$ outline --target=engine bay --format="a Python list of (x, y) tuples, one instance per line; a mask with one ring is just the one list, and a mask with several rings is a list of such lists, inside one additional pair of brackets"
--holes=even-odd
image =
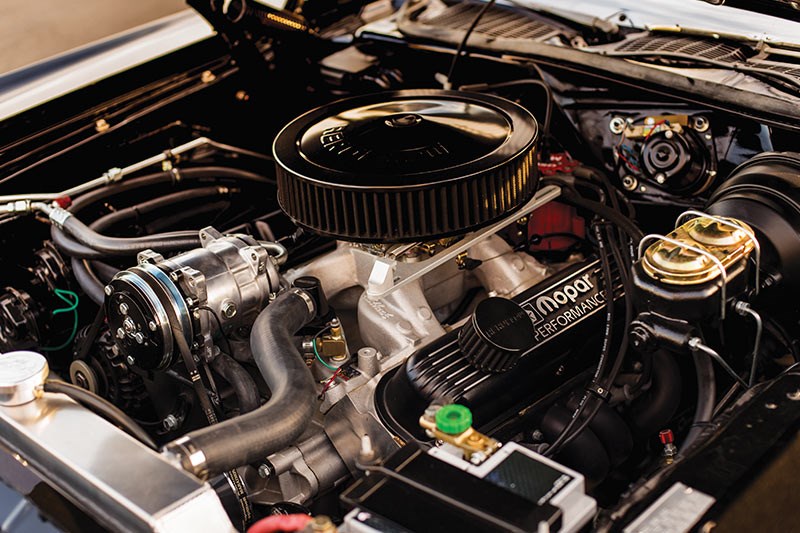
[[(0, 272), (0, 363), (39, 380), (37, 395), (65, 394), (215, 492), (235, 529), (244, 530), (266, 517), (307, 514), (322, 531), (609, 531), (730, 523), (767, 457), (780, 455), (796, 433), (799, 405), (800, 161), (797, 120), (780, 116), (781, 105), (797, 105), (793, 91), (758, 108), (756, 93), (733, 102), (698, 82), (695, 92), (661, 83), (669, 68), (690, 68), (686, 49), (655, 59), (653, 39), (693, 39), (580, 25), (556, 15), (491, 3), (409, 2), (391, 17), (391, 3), (346, 4), (334, 16), (312, 1), (292, 12), (234, 2), (230, 11), (200, 0), (193, 6), (217, 28), (219, 36), (30, 110), (0, 123)], [(1, 404), (9, 408), (42, 400), (19, 393), (19, 374), (0, 375)], [(750, 61), (744, 46), (722, 40), (714, 61)], [(747, 82), (774, 96), (789, 82), (756, 76)], [(477, 44), (466, 54), (459, 37), (474, 18)], [(589, 47), (585, 70), (563, 55)], [(652, 55), (636, 54), (644, 38)], [(124, 526), (111, 518), (97, 527)]]

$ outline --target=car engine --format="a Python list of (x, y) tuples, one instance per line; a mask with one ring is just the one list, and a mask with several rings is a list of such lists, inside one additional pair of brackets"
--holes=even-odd
[[(479, 3), (410, 2), (394, 16), (399, 31), (363, 21), (364, 9), (336, 22), (314, 1), (292, 13), (240, 1), (221, 11), (218, 2), (196, 2), (196, 8), (216, 26), (219, 36), (187, 53), (138, 67), (135, 91), (130, 78), (101, 86), (114, 99), (49, 102), (48, 112), (3, 126), (1, 196), (0, 386), (2, 442), (39, 470), (63, 462), (68, 481), (90, 479), (72, 459), (91, 449), (95, 460), (123, 461), (180, 475), (209, 490), (236, 530), (266, 518), (304, 514), (319, 531), (644, 531), (658, 524), (717, 523), (742, 493), (741, 482), (800, 418), (798, 290), (800, 282), (800, 154), (795, 152), (798, 128), (708, 99), (525, 58), (522, 49), (495, 55), (505, 36), (471, 56), (452, 51), (445, 29), (456, 15), (470, 21)], [(602, 35), (561, 19), (489, 3), (489, 21), (520, 24), (552, 39), (600, 47), (643, 37), (633, 31)], [(69, 437), (51, 436), (62, 448), (51, 457), (34, 443), (48, 431), (18, 413), (56, 397), (79, 405)], [(104, 529), (134, 530), (131, 519), (110, 512), (97, 522)], [(90, 440), (120, 442), (120, 454)], [(337, 23), (360, 28), (353, 41)], [(63, 529), (76, 523), (47, 516)]]

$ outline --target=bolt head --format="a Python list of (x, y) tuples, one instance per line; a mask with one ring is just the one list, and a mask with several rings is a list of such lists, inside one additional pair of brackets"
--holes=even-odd
[(615, 117), (610, 120), (609, 125), (609, 130), (615, 134), (619, 134), (623, 133), (627, 125), (626, 120), (621, 117)]
[(630, 191), (636, 189), (638, 185), (638, 180), (634, 177), (629, 175), (625, 175), (622, 180), (622, 184), (625, 189)]
[(149, 321), (148, 326), (151, 331), (156, 331), (158, 326), (157, 325), (155, 321)]
[(119, 308), (119, 312), (123, 315), (127, 315), (129, 311), (129, 307), (126, 303), (122, 302), (124, 303), (120, 303)]
[(128, 355), (126, 358), (127, 363), (132, 366), (135, 365), (136, 360), (135, 359), (132, 355)]
[(81, 387), (81, 388), (88, 389), (89, 387), (88, 379), (86, 377), (82, 372), (76, 372), (75, 379), (75, 384)]
[(121, 339), (125, 337), (125, 330), (124, 332), (123, 328), (118, 328), (116, 332), (116, 336)]
[(264, 479), (268, 479), (270, 476), (270, 470), (269, 466), (265, 464), (261, 464), (258, 468), (258, 476)]
[(699, 132), (704, 132), (708, 130), (710, 125), (709, 121), (703, 116), (698, 116), (693, 119), (693, 128)]
[(167, 431), (172, 431), (178, 428), (178, 419), (174, 415), (170, 414), (164, 418), (162, 422), (163, 428)]
[(232, 319), (236, 315), (237, 311), (236, 305), (232, 302), (228, 302), (223, 305), (222, 312), (223, 316), (228, 319)]
[(113, 294), (113, 289), (110, 285), (106, 285), (104, 288), (104, 294), (107, 296), (111, 296), (109, 295)]
[(486, 455), (482, 452), (474, 452), (470, 457), (470, 458), (469, 462), (474, 465), (479, 465), (485, 461), (486, 457)]

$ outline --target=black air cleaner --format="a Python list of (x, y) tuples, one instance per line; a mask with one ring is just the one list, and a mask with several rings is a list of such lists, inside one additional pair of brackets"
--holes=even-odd
[(500, 219), (524, 205), (534, 195), (538, 182), (535, 148), (538, 134), (537, 122), (528, 111), (514, 103), (492, 95), (436, 90), (410, 90), (375, 94), (341, 100), (308, 112), (287, 125), (276, 138), (274, 145), (281, 208), (297, 223), (319, 234), (356, 242), (396, 242), (419, 241), (466, 233)]

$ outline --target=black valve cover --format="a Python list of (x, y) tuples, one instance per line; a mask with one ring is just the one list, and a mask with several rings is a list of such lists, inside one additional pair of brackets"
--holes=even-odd
[[(417, 420), (431, 401), (444, 399), (469, 406), (473, 413), (474, 425), (481, 430), (486, 430), (502, 421), (507, 413), (517, 413), (512, 408), (524, 402), (532, 402), (547, 395), (587, 368), (597, 357), (603, 330), (601, 326), (606, 299), (598, 260), (592, 259), (574, 265), (512, 299), (527, 313), (533, 330), (531, 346), (518, 357), (517, 365), (507, 371), (498, 373), (479, 369), (472, 365), (459, 346), (458, 331), (454, 331), (429, 344), (410, 357), (404, 366), (383, 378), (378, 388), (376, 399), (380, 415), (386, 424), (402, 436), (424, 439)], [(622, 293), (619, 284), (615, 283), (614, 295), (617, 300)]]

